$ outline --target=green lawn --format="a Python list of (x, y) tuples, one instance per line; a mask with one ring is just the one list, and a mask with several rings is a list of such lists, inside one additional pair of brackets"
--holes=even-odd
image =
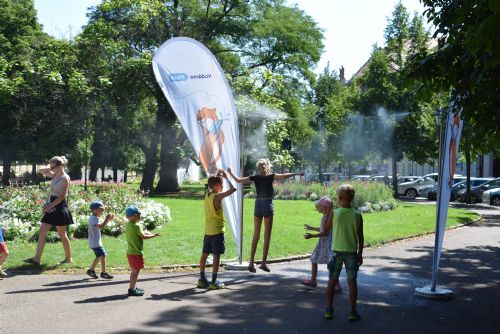
[[(203, 211), (203, 202), (202, 198), (158, 197), (153, 199), (169, 206), (174, 220), (161, 229), (162, 237), (145, 241), (145, 262), (148, 267), (177, 264), (190, 264), (198, 261), (202, 244), (204, 226)], [(395, 211), (368, 214), (364, 215), (366, 244), (372, 246), (400, 238), (434, 231), (436, 206), (401, 203)], [(319, 225), (321, 215), (315, 212), (313, 203), (309, 201), (279, 201), (275, 202), (276, 215), (270, 250), (270, 258), (277, 258), (286, 256), (308, 254), (314, 249), (317, 240), (304, 240), (303, 223)], [(102, 241), (108, 254), (107, 261), (110, 267), (119, 268), (127, 268), (127, 260), (125, 254), (126, 246), (124, 235), (118, 238), (104, 237)], [(5, 268), (20, 268), (24, 266), (21, 260), (32, 256), (36, 247), (35, 243), (19, 242), (9, 242), (8, 246), (11, 254), (6, 263)], [(93, 253), (87, 246), (87, 240), (73, 240), (72, 244), (74, 263), (64, 267), (65, 269), (78, 268), (86, 268), (94, 258)], [(244, 200), (244, 258), (248, 260), (253, 228), (253, 200)], [(52, 269), (56, 263), (65, 257), (61, 244), (56, 244), (47, 244), (42, 261), (46, 269)], [(462, 209), (450, 209), (447, 223), (448, 227), (476, 219), (478, 215)], [(226, 253), (222, 259), (231, 259), (237, 256), (236, 247), (230, 229), (226, 228)], [(261, 242), (257, 255), (261, 257)]]

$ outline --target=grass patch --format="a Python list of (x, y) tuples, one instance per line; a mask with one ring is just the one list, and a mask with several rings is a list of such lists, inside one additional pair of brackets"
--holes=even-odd
[[(203, 202), (201, 198), (157, 197), (152, 199), (170, 206), (173, 221), (158, 230), (164, 236), (145, 241), (145, 262), (148, 267), (176, 264), (189, 264), (198, 262), (202, 244), (204, 227)], [(394, 211), (364, 214), (365, 228), (365, 240), (367, 245), (375, 246), (396, 239), (434, 231), (436, 207), (429, 205), (419, 205), (408, 203), (400, 203)], [(321, 215), (315, 212), (313, 202), (307, 201), (276, 200), (275, 205), (276, 212), (270, 250), (270, 258), (276, 258), (310, 253), (314, 248), (317, 240), (304, 240), (303, 224), (319, 225)], [(111, 268), (127, 268), (125, 235), (118, 237), (103, 237), (103, 244), (108, 253), (107, 262)], [(37, 244), (20, 241), (7, 242), (11, 254), (5, 263), (6, 268), (24, 268), (23, 259), (33, 256)], [(70, 265), (65, 265), (64, 269), (79, 268), (87, 268), (93, 259), (93, 253), (88, 247), (87, 240), (71, 240), (74, 262)], [(247, 199), (244, 203), (244, 258), (248, 260), (253, 230), (253, 200)], [(45, 269), (52, 269), (55, 264), (64, 258), (64, 253), (60, 243), (46, 245), (42, 263), (46, 265)], [(478, 214), (462, 209), (449, 208), (447, 227), (455, 226), (478, 218)], [(226, 227), (226, 253), (222, 259), (231, 259), (237, 256), (236, 246), (230, 229)], [(262, 238), (257, 253), (257, 259), (262, 256)]]

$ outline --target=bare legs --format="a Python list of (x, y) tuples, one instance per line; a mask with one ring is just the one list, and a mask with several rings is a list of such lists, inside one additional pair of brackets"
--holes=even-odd
[(262, 226), (262, 221), (264, 220), (265, 229), (264, 234), (263, 256), (262, 258), (261, 269), (266, 270), (264, 271), (269, 271), (266, 264), (268, 255), (271, 237), (272, 232), (273, 218), (272, 216), (263, 218), (261, 217), (254, 216), (254, 231), (252, 243), (250, 261), (249, 266), (254, 267), (255, 255), (258, 243), (260, 239), (261, 228)]
[(66, 232), (67, 226), (56, 226), (57, 231), (60, 237), (61, 242), (62, 242), (65, 254), (65, 261), (68, 262), (72, 262), (71, 249), (71, 247), (69, 239)]
[[(349, 299), (351, 310), (351, 311), (355, 311), (356, 309), (357, 297), (358, 292), (356, 279), (347, 279), (349, 290)], [(328, 283), (327, 292), (327, 308), (332, 310), (333, 306), (334, 294), (335, 290), (335, 286), (338, 285), (338, 279), (330, 279)]]
[[(33, 256), (33, 261), (40, 263), (43, 252), (46, 242), (46, 238), (51, 226), (51, 224), (41, 223), (38, 240), (36, 252), (34, 258)], [(69, 239), (66, 232), (67, 226), (56, 226), (57, 231), (60, 237), (61, 242), (62, 242), (65, 253), (65, 258), (66, 262), (72, 262), (71, 247)]]
[(132, 269), (130, 275), (130, 283), (129, 290), (134, 290), (137, 282), (138, 276), (140, 272), (140, 269)]
[(257, 247), (260, 237), (260, 235), (262, 223), (263, 218), (261, 217), (254, 216), (254, 232), (252, 242), (251, 252), (249, 264), (251, 266), (255, 265), (254, 264), (254, 260)]
[(99, 262), (101, 262), (102, 270), (103, 273), (106, 273), (106, 257), (104, 256), (99, 256), (101, 257), (96, 257), (93, 262), (90, 269), (93, 271), (95, 271), (95, 269)]
[(317, 278), (318, 264), (316, 263), (312, 263), (311, 270), (311, 281), (316, 282)]
[(50, 230), (51, 226), (50, 224), (42, 223), (41, 224), (38, 239), (36, 253), (33, 259), (35, 262), (40, 263), (44, 248), (45, 247), (46, 239), (49, 230)]

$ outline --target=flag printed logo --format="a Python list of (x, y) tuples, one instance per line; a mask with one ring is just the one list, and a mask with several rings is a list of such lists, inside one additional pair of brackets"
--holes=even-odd
[(221, 128), (224, 120), (218, 118), (215, 107), (212, 109), (204, 107), (198, 111), (197, 120), (203, 132), (203, 139), (199, 155), (200, 164), (210, 173), (216, 173), (218, 169), (217, 164), (221, 159), (222, 151), (223, 153), (222, 147), (224, 143), (224, 133)]

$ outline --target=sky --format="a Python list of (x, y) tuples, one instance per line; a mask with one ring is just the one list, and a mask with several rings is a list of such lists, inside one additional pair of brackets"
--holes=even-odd
[[(344, 65), (346, 78), (349, 79), (367, 60), (374, 44), (383, 45), (384, 29), (395, 5), (400, 0), (288, 0), (288, 4), (296, 4), (317, 22), (319, 27), (323, 29), (324, 39), (324, 53), (314, 72), (320, 73), (329, 61), (331, 69), (338, 69)], [(67, 38), (74, 37), (87, 22), (86, 12), (89, 7), (97, 5), (101, 0), (35, 0), (35, 6), (37, 10), (39, 20), (46, 32), (57, 38)], [(418, 0), (403, 0), (402, 2), (410, 13), (417, 12), (422, 13), (424, 8)]]

